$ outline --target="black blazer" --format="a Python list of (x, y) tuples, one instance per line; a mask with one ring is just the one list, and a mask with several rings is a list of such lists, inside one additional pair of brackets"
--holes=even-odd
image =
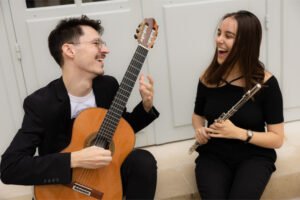
[[(71, 116), (70, 101), (64, 84), (61, 78), (51, 82), (45, 87), (38, 90), (26, 98), (23, 106), (25, 112), (22, 125), (8, 148), (2, 156), (1, 167), (1, 179), (4, 183), (9, 184), (36, 185), (54, 183), (70, 183), (72, 176), (72, 171), (70, 167), (70, 153), (60, 153), (70, 142), (72, 131), (73, 120), (71, 120)], [(118, 89), (119, 85), (116, 79), (110, 76), (99, 76), (93, 80), (93, 89), (95, 96), (97, 106), (108, 109)], [(145, 127), (160, 115), (154, 107), (148, 114), (143, 108), (142, 103), (139, 103), (130, 114), (124, 110), (123, 117), (132, 127), (135, 132), (137, 132)], [(38, 155), (35, 155), (36, 149), (38, 149)]]

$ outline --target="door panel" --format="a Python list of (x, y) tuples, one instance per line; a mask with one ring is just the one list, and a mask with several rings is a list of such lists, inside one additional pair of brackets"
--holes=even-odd
[(9, 145), (15, 134), (18, 130), (21, 123), (23, 113), (22, 106), (22, 97), (25, 96), (24, 89), (25, 91), (24, 83), (22, 78), (21, 67), (18, 62), (17, 58), (17, 54), (15, 54), (14, 29), (13, 31), (12, 21), (10, 17), (9, 8), (8, 2), (0, 1), (0, 42), (1, 46), (0, 53), (0, 103), (1, 107), (0, 118), (0, 132), (1, 134), (0, 151), (1, 156)]
[(300, 17), (300, 0), (287, 0), (282, 2), (282, 19), (283, 23), (282, 30), (282, 39), (283, 37), (282, 46), (283, 44), (282, 53), (282, 60), (283, 92), (284, 99), (285, 115), (285, 120), (289, 121), (294, 120), (300, 118), (300, 90), (296, 88), (300, 85), (299, 73), (300, 75), (299, 60), (299, 49), (300, 43), (299, 39), (300, 31), (299, 21)]

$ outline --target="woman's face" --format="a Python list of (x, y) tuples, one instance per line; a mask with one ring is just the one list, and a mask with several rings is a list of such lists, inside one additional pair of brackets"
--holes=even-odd
[(236, 20), (232, 17), (227, 17), (229, 18), (225, 18), (219, 25), (216, 37), (217, 58), (218, 63), (220, 64), (224, 63), (224, 62), (230, 53), (235, 41), (237, 32), (238, 25)]

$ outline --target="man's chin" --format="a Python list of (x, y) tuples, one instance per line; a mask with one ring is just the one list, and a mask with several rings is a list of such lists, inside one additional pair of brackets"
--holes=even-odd
[(104, 75), (104, 71), (100, 71), (102, 72), (94, 72), (93, 74), (93, 78), (95, 78), (95, 77)]

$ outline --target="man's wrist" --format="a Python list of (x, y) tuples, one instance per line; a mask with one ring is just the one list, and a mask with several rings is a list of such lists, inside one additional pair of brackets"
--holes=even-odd
[(147, 106), (143, 104), (143, 106), (144, 110), (148, 113), (152, 110), (153, 106), (154, 105), (148, 106), (150, 105)]
[(72, 152), (70, 158), (71, 159), (70, 162), (71, 168), (76, 168), (78, 165), (76, 157), (75, 153), (76, 155), (76, 152)]

